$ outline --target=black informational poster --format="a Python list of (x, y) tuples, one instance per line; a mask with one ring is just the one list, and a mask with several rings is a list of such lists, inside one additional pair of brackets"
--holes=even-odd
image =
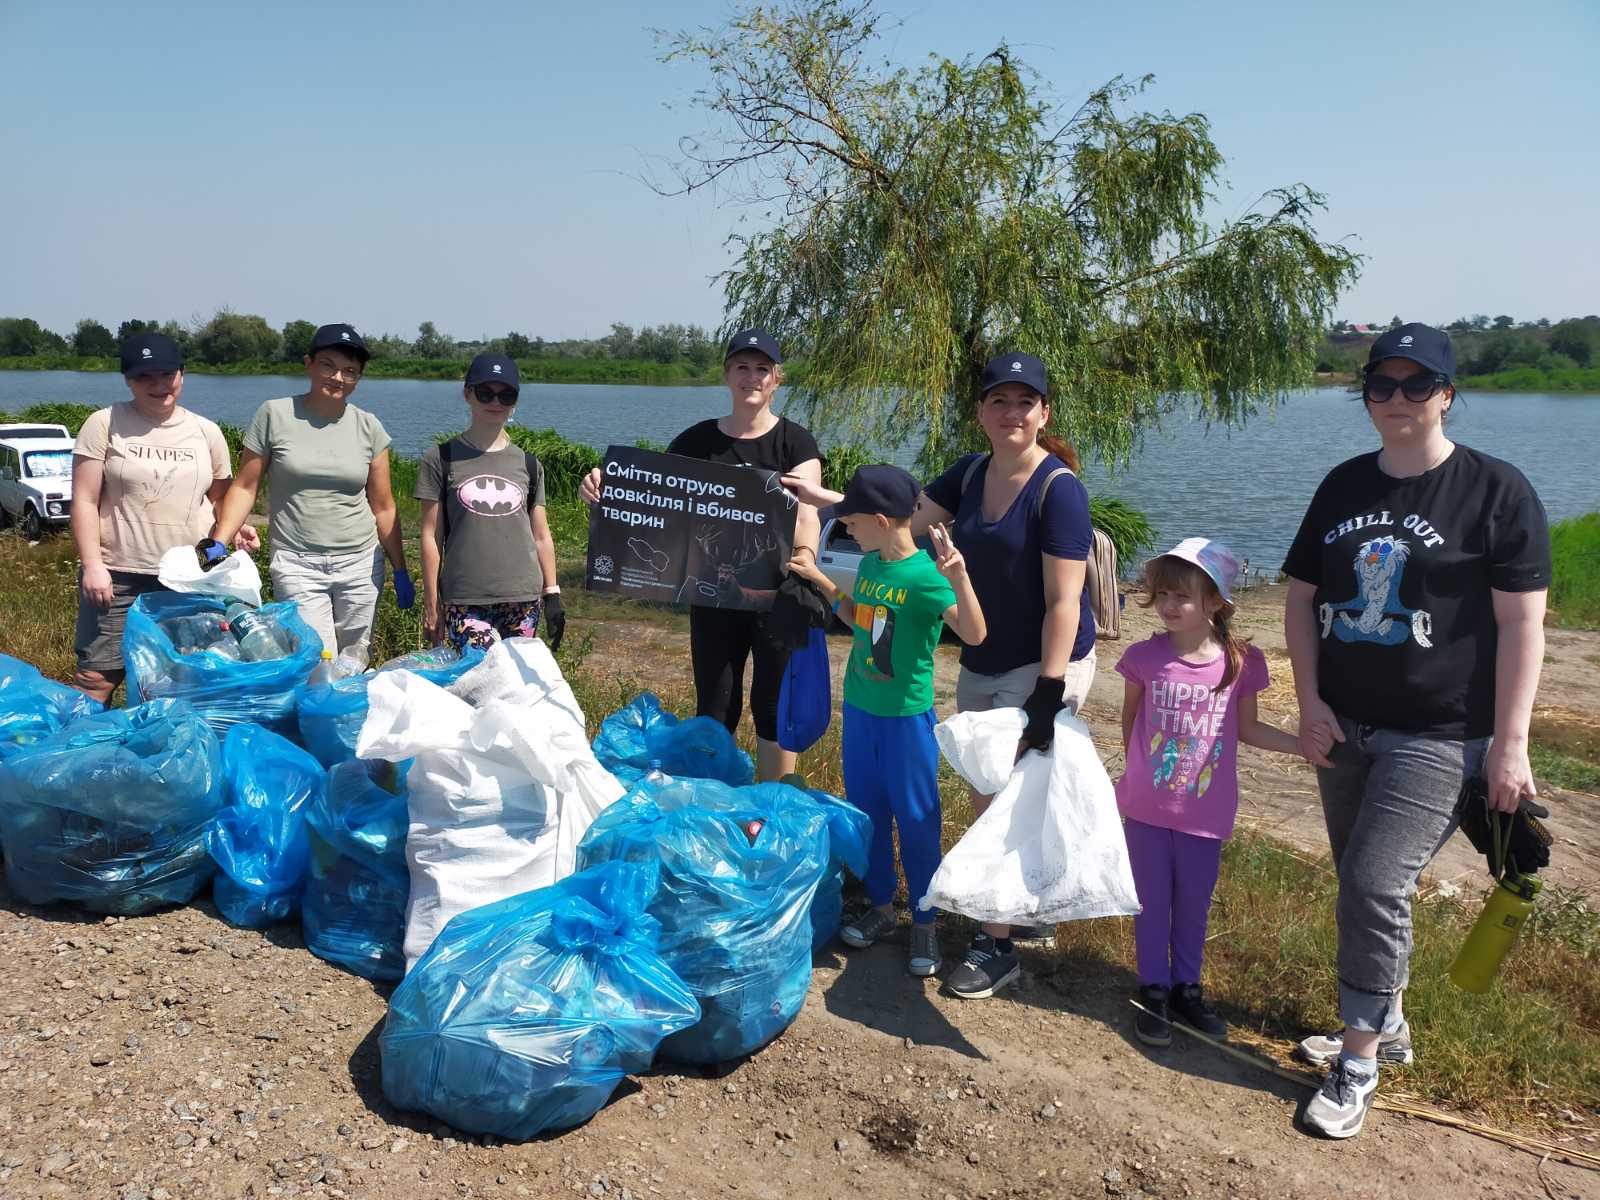
[(692, 458), (627, 447), (609, 446), (602, 462), (602, 496), (591, 511), (585, 585), (591, 590), (647, 600), (737, 609), (768, 610), (793, 547), (797, 499), (781, 486), (778, 472), (712, 463)]

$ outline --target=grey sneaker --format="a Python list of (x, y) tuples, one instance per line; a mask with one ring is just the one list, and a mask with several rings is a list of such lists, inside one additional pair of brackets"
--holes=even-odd
[(988, 998), (1003, 988), (1016, 982), (1020, 976), (1020, 963), (1014, 950), (1008, 953), (999, 951), (994, 937), (979, 932), (973, 939), (964, 960), (949, 976), (947, 984), (953, 994), (961, 998)]
[(936, 923), (912, 924), (911, 929), (907, 968), (911, 975), (924, 978), (935, 975), (942, 965)]
[(1322, 1086), (1306, 1106), (1302, 1120), (1307, 1127), (1329, 1138), (1342, 1139), (1352, 1137), (1360, 1131), (1375, 1096), (1378, 1080), (1377, 1070), (1366, 1072), (1359, 1069), (1349, 1060), (1341, 1056), (1335, 1059)]
[(846, 945), (859, 949), (870, 947), (877, 941), (893, 933), (897, 925), (896, 919), (892, 913), (887, 914), (876, 908), (870, 908), (863, 915), (841, 927), (838, 935)]
[[(1392, 1033), (1381, 1034), (1376, 1056), (1379, 1066), (1408, 1065), (1414, 1061), (1414, 1054), (1408, 1022), (1402, 1021), (1400, 1027)], [(1327, 1066), (1337, 1058), (1343, 1049), (1343, 1030), (1329, 1034), (1307, 1037), (1299, 1043), (1296, 1054), (1304, 1061), (1317, 1066)]]

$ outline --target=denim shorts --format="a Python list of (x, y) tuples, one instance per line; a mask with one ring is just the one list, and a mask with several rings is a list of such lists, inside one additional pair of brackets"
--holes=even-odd
[(1332, 768), (1318, 768), (1318, 780), (1333, 859), (1338, 875), (1338, 968), (1341, 1016), (1348, 1028), (1369, 1032), (1387, 1032), (1400, 1024), (1398, 994), (1407, 986), (1412, 942), (1411, 896), (1421, 873), (1457, 827), (1459, 797), (1466, 778), (1481, 774), (1490, 739), (1446, 740), (1364, 725), (1339, 717), (1345, 740), (1331, 749)]

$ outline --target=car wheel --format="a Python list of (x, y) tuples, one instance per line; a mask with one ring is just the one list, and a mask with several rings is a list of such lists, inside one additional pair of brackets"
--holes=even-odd
[(0, 504), (0, 531), (8, 528), (11, 524), (11, 518), (9, 513), (5, 508), (3, 504)]
[(20, 528), (23, 536), (30, 541), (37, 541), (41, 539), (43, 534), (43, 524), (39, 516), (38, 511), (30, 506), (25, 508), (21, 519)]

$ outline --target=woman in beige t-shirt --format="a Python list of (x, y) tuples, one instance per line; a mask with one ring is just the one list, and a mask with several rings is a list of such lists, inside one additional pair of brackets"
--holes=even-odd
[[(104, 704), (125, 676), (121, 645), (127, 612), (137, 595), (161, 588), (156, 574), (161, 556), (174, 545), (194, 545), (212, 525), (215, 505), (226, 491), (231, 475), (227, 445), (217, 424), (179, 406), (184, 380), (182, 352), (170, 338), (155, 332), (131, 336), (121, 347), (121, 366), (132, 400), (96, 411), (83, 423), (74, 446), (71, 523), (82, 566), (75, 648), (78, 665), (74, 684)], [(244, 527), (235, 540), (237, 545), (253, 550), (260, 544), (253, 528)]]

